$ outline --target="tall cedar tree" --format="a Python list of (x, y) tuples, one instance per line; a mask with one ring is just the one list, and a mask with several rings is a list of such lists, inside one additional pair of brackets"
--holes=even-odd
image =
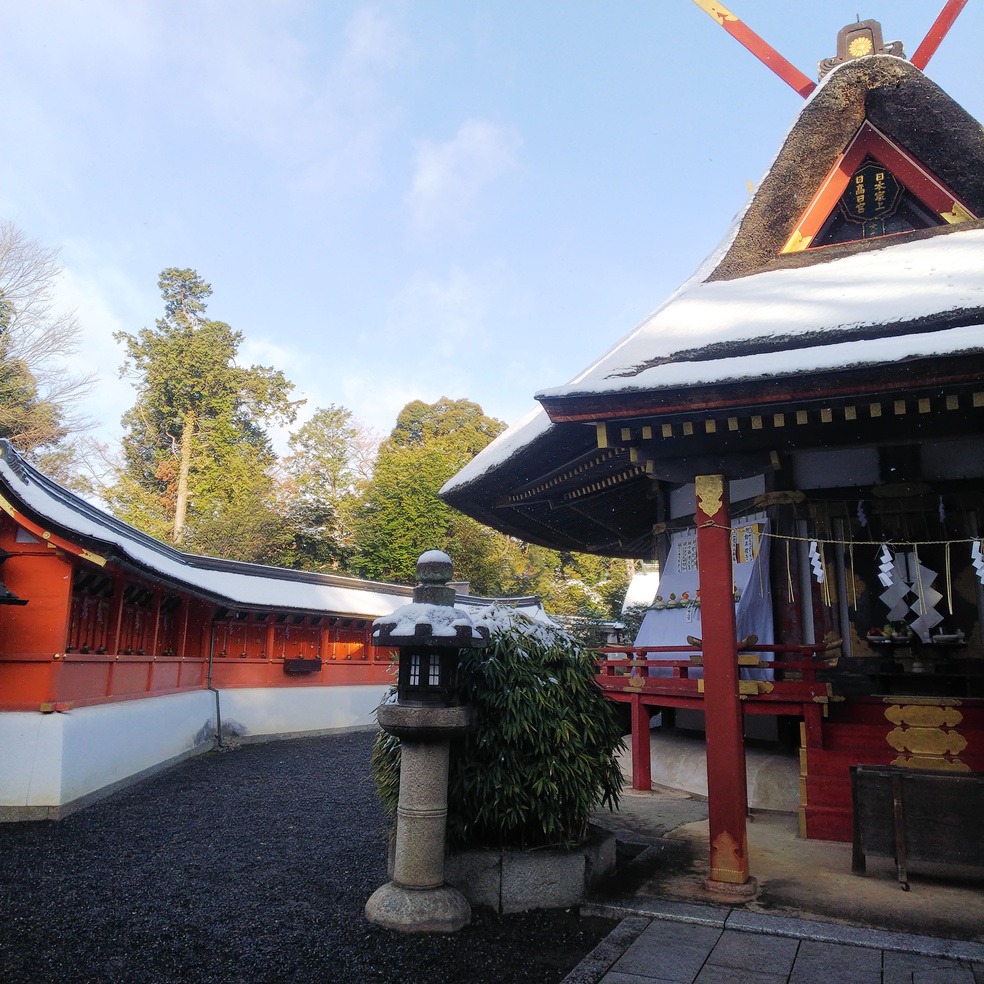
[[(133, 408), (124, 415), (124, 469), (112, 493), (116, 514), (153, 534), (194, 550), (247, 560), (271, 560), (278, 552), (273, 486), (267, 469), (276, 461), (264, 426), (294, 421), (298, 404), (288, 399), (293, 386), (279, 370), (259, 366), (241, 367), (235, 362), (243, 336), (224, 323), (206, 318), (206, 302), (213, 290), (193, 269), (164, 269), (158, 282), (166, 310), (153, 329), (143, 328), (136, 336), (121, 331), (114, 336), (127, 350), (121, 374), (134, 377), (137, 394)], [(245, 517), (250, 519), (248, 536), (240, 533)]]

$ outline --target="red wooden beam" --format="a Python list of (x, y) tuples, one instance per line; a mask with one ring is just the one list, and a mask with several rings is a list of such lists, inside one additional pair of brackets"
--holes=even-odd
[(785, 82), (805, 98), (816, 88), (816, 84), (801, 72), (722, 4), (711, 0), (694, 0), (694, 2), (741, 44)]
[(943, 9), (910, 60), (912, 64), (922, 71), (924, 69), (946, 35), (957, 17), (965, 6), (968, 0), (948, 0)]

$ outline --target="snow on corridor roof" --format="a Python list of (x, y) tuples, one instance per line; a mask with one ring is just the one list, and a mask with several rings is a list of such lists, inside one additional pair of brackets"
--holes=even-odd
[(23, 461), (8, 442), (0, 439), (0, 483), (5, 494), (27, 509), (29, 517), (70, 541), (80, 537), (107, 555), (137, 568), (148, 575), (235, 606), (344, 614), (371, 617), (387, 614), (406, 604), (413, 591), (408, 587), (197, 556), (185, 554), (146, 535), (97, 508), (43, 476)]

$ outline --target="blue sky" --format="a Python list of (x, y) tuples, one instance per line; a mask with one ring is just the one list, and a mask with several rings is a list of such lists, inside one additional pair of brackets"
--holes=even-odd
[[(163, 267), (193, 267), (214, 287), (209, 313), (245, 334), (242, 360), (281, 367), (313, 409), (335, 402), (385, 434), (407, 400), (467, 396), (510, 424), (532, 406), (534, 391), (564, 383), (636, 324), (689, 275), (718, 242), (773, 157), (802, 100), (688, 0), (454, 2), (433, 0), (382, 3), (225, 0), (0, 0), (0, 214), (49, 246), (61, 246), (60, 301), (76, 308), (85, 330), (78, 366), (101, 374), (90, 407), (103, 440), (115, 441), (133, 391), (117, 374), (122, 355), (111, 334), (150, 326), (163, 310), (156, 281)], [(894, 0), (867, 7), (855, 0), (732, 0), (729, 7), (812, 79), (817, 60), (835, 53), (836, 32), (856, 17), (881, 19), (886, 40), (902, 39), (910, 56), (943, 6), (943, 0)], [(984, 0), (972, 0), (927, 68), (927, 74), (978, 119), (984, 118)]]

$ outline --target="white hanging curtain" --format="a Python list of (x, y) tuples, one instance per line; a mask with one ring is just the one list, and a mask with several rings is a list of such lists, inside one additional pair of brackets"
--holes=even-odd
[[(701, 638), (696, 528), (672, 534), (666, 563), (662, 571), (656, 599), (644, 618), (635, 641), (637, 646), (666, 646), (687, 645), (687, 636)], [(774, 636), (769, 570), (770, 543), (768, 518), (762, 513), (732, 521), (733, 575), (738, 597), (736, 603), (736, 627), (738, 640), (754, 634), (761, 644), (773, 644)], [(742, 669), (741, 678), (772, 680), (772, 669)], [(669, 676), (669, 669), (653, 669), (652, 675)], [(762, 653), (762, 659), (772, 661), (773, 653)], [(700, 671), (691, 671), (691, 675), (700, 676)]]

